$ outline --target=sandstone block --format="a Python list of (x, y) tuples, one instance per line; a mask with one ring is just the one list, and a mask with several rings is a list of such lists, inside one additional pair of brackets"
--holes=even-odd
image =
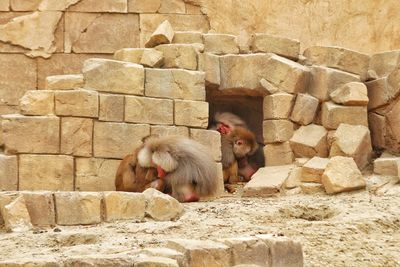
[(163, 53), (164, 59), (164, 63), (163, 68), (178, 68), (192, 70), (197, 70), (197, 55), (196, 50), (194, 45), (188, 44), (166, 44), (164, 45), (160, 45), (156, 47), (157, 50)]
[(73, 0), (74, 2), (78, 2), (78, 3), (71, 6), (68, 10), (72, 11), (85, 12), (100, 12), (121, 13), (127, 13), (128, 9), (128, 6), (127, 1), (121, 0), (105, 0), (101, 1), (91, 0), (81, 1)]
[(32, 224), (36, 226), (55, 226), (55, 207), (53, 198), (53, 194), (50, 192), (46, 192), (40, 191), (42, 192), (23, 192), (22, 194), (24, 198), (25, 202), (30, 218)]
[(10, 204), (12, 202), (17, 198), (19, 197), (19, 193), (17, 192), (9, 192), (5, 191), (7, 192), (0, 192), (0, 225), (4, 225), (4, 219), (2, 213), (2, 211), (6, 205)]
[[(10, 4), (11, 4), (9, 0), (5, 1), (4, 0), (0, 2), (0, 11), (9, 11), (10, 9)], [(12, 9), (15, 10), (17, 9)], [(15, 8), (15, 5), (14, 6)]]
[(220, 74), (220, 63), (219, 56), (209, 53), (204, 53), (199, 55), (198, 62), (198, 69), (205, 72), (205, 76), (206, 84), (209, 85), (215, 85), (219, 86), (220, 84), (221, 79)]
[(303, 125), (307, 125), (311, 123), (313, 121), (317, 111), (319, 103), (318, 99), (310, 95), (304, 94), (298, 94), (291, 114), (291, 120), (299, 124)]
[(374, 161), (374, 173), (375, 173), (383, 175), (396, 176), (400, 176), (399, 170), (400, 162), (400, 157), (386, 158), (382, 158), (382, 157), (375, 160)]
[(19, 155), (19, 190), (39, 190), (62, 191), (73, 191), (74, 175), (74, 162), (73, 157), (62, 155)]
[(143, 254), (151, 256), (164, 257), (176, 260), (178, 262), (179, 266), (183, 266), (186, 263), (184, 254), (173, 249), (166, 248), (162, 247), (163, 248), (146, 248), (140, 251), (141, 254)]
[(119, 220), (136, 220), (140, 221), (144, 219), (145, 213), (146, 203), (145, 196), (140, 193), (118, 192), (104, 192), (105, 217), (105, 221), (109, 222)]
[(152, 188), (148, 188), (143, 193), (146, 199), (147, 206), (146, 207), (146, 214), (155, 220), (160, 221), (164, 221), (175, 220), (179, 218), (184, 210), (183, 205), (174, 198), (166, 194), (164, 194), (157, 190)]
[(382, 110), (382, 114), (384, 114), (386, 119), (386, 123), (385, 148), (389, 151), (393, 152), (394, 153), (400, 153), (400, 123), (399, 119), (400, 109), (400, 98), (398, 98), (395, 102), (386, 109)]
[(267, 120), (263, 122), (263, 133), (264, 143), (266, 144), (270, 143), (283, 142), (289, 141), (289, 139), (293, 136), (294, 126), (292, 122), (287, 120)]
[(342, 192), (355, 190), (365, 188), (366, 183), (354, 160), (351, 158), (339, 156), (331, 158), (328, 164), (322, 177), (322, 184), (324, 185), (325, 189), (328, 194), (334, 194)]
[(67, 116), (92, 117), (98, 117), (98, 103), (98, 92), (90, 90), (76, 89), (78, 90), (55, 91), (55, 111), (56, 115)]
[(233, 265), (240, 265), (253, 264), (257, 266), (263, 266), (272, 259), (270, 254), (269, 247), (261, 240), (254, 237), (237, 237), (235, 238), (224, 239), (220, 240), (231, 249)]
[(204, 34), (203, 36), (204, 40), (205, 52), (219, 55), (228, 54), (239, 54), (239, 48), (236, 40), (236, 36), (227, 34), (216, 34), (210, 33), (208, 34)]
[(329, 100), (329, 95), (335, 90), (339, 87), (347, 83), (352, 82), (360, 82), (360, 76), (348, 73), (342, 71), (321, 66), (311, 66), (311, 76), (310, 83), (308, 89), (308, 93), (317, 98), (322, 102)]
[(144, 49), (140, 62), (140, 64), (146, 67), (150, 67), (155, 68), (161, 67), (164, 63), (164, 57), (162, 52), (152, 49), (146, 49), (145, 51)]
[(396, 70), (392, 72), (389, 76), (372, 81), (366, 83), (368, 90), (368, 96), (370, 100), (368, 104), (368, 109), (374, 109), (389, 103), (400, 94), (400, 86), (398, 85), (400, 81), (400, 69), (396, 69)]
[(320, 46), (313, 46), (306, 49), (303, 54), (307, 58), (306, 62), (310, 64), (321, 65), (334, 68), (359, 75), (366, 79), (366, 74), (368, 70), (370, 58), (368, 55), (364, 54), (351, 50), (343, 48), (338, 47)]
[(85, 82), (85, 87), (104, 92), (119, 93), (128, 94), (143, 95), (144, 91), (144, 70), (143, 66), (134, 63), (94, 58), (85, 61), (84, 64), (83, 71)]
[(203, 43), (203, 35), (201, 32), (195, 31), (175, 31), (174, 37), (172, 43), (188, 44), (199, 43)]
[(334, 137), (334, 141), (331, 148), (330, 153), (330, 157), (339, 156), (352, 157), (360, 169), (364, 168), (369, 162), (371, 158), (372, 152), (370, 133), (368, 128), (364, 126), (358, 125), (355, 126), (342, 123), (338, 128), (335, 133)]
[(3, 115), (2, 120), (3, 138), (6, 152), (11, 153), (59, 153), (59, 141), (60, 119), (57, 117), (50, 116), (42, 117), (29, 117), (18, 115)]
[(122, 122), (124, 119), (124, 96), (120, 95), (106, 94), (100, 94), (99, 97), (99, 120), (103, 121), (107, 121)]
[(76, 165), (75, 172), (75, 190), (80, 191), (115, 191), (115, 174), (121, 161), (117, 160), (97, 158), (76, 158), (75, 161)]
[(305, 164), (311, 159), (309, 158), (296, 158), (294, 162), (295, 165), (299, 167), (301, 167)]
[[(150, 126), (146, 125), (138, 124), (138, 125), (122, 123), (100, 122), (94, 122), (94, 130), (93, 151), (95, 157), (106, 158), (113, 158), (122, 159), (126, 155), (131, 153), (136, 146), (140, 144), (142, 138), (147, 137), (150, 133)], [(126, 141), (130, 140), (128, 144)]]
[(17, 156), (13, 156), (1, 155), (0, 153), (0, 191), (17, 191), (18, 189), (18, 167)]
[(14, 200), (10, 203), (4, 206), (1, 210), (5, 225), (5, 229), (9, 232), (24, 232), (29, 231), (32, 227), (31, 220), (28, 211), (26, 207), (25, 201), (23, 196), (19, 196)]
[(392, 51), (389, 51), (376, 54), (372, 55), (370, 60), (369, 67), (369, 71), (371, 71), (374, 73), (373, 78), (379, 78), (384, 77), (388, 75), (393, 71), (394, 71), (399, 64), (400, 62), (400, 50), (396, 50)]
[(302, 168), (301, 181), (304, 182), (312, 182), (321, 183), (321, 178), (330, 159), (318, 157), (314, 157), (308, 161)]
[[(129, 12), (138, 13), (168, 13), (181, 14), (179, 13), (185, 14), (185, 3), (181, 1), (177, 0), (162, 0), (150, 1), (132, 0), (128, 0), (129, 10)], [(154, 25), (158, 25), (158, 22), (157, 24)]]
[(246, 184), (244, 188), (243, 197), (251, 197), (258, 196), (258, 197), (274, 195), (280, 193), (285, 182), (293, 168), (293, 165), (286, 165), (282, 166), (265, 167), (261, 168), (253, 175), (251, 180)]
[(288, 189), (292, 189), (300, 186), (301, 184), (302, 167), (294, 167), (285, 182), (285, 188)]
[(371, 136), (372, 144), (374, 148), (381, 149), (385, 147), (386, 123), (386, 118), (383, 116), (373, 112), (369, 112), (368, 116), (368, 120), (369, 128), (371, 132)]
[(344, 123), (354, 125), (359, 125), (368, 126), (368, 119), (367, 108), (364, 106), (344, 106), (335, 104), (331, 102), (326, 102), (322, 104), (321, 117), (323, 126), (328, 129), (337, 129), (341, 123)]
[(253, 37), (251, 48), (254, 53), (273, 53), (296, 61), (299, 57), (300, 51), (300, 41), (291, 39), (272, 35), (256, 33)]
[(146, 96), (177, 99), (194, 100), (204, 101), (206, 96), (205, 89), (205, 84), (204, 79), (205, 75), (203, 72), (169, 69), (170, 70), (152, 69), (146, 69), (146, 73), (145, 92)]
[(114, 54), (113, 58), (118, 61), (124, 61), (133, 63), (140, 64), (144, 51), (149, 50), (154, 50), (150, 48), (122, 48), (124, 49), (117, 50)]
[(312, 194), (325, 193), (324, 185), (320, 183), (310, 182), (302, 182), (300, 186), (301, 189), (304, 194)]
[(181, 126), (162, 126), (154, 125), (156, 126), (151, 126), (151, 127), (150, 131), (152, 135), (155, 134), (160, 136), (169, 135), (180, 135), (185, 137), (189, 137), (189, 130), (187, 127)]
[(45, 82), (45, 89), (48, 90), (66, 90), (78, 88), (83, 87), (84, 83), (84, 79), (82, 74), (67, 74), (65, 75), (58, 75), (50, 76), (46, 77)]
[(290, 144), (293, 151), (296, 157), (304, 157), (311, 158), (315, 156), (324, 157), (328, 157), (328, 149), (326, 137), (328, 132), (324, 127), (317, 125), (312, 124), (307, 126), (302, 126), (294, 132), (293, 136), (290, 140)]
[(179, 126), (185, 126), (203, 128), (207, 128), (208, 122), (209, 107), (207, 102), (194, 101), (182, 100), (175, 100), (175, 124)]
[(148, 41), (146, 42), (145, 47), (149, 48), (154, 47), (158, 45), (165, 44), (169, 44), (172, 42), (174, 35), (174, 31), (169, 21), (165, 19), (165, 21), (161, 23), (153, 33)]
[(21, 114), (26, 115), (45, 115), (54, 114), (54, 92), (45, 90), (31, 90), (26, 92), (24, 96), (20, 100), (19, 105)]
[(107, 255), (98, 253), (100, 254), (83, 255), (73, 256), (69, 256), (63, 263), (63, 267), (79, 267), (94, 266), (103, 267), (107, 266), (120, 267), (130, 267), (134, 265), (134, 260), (132, 256), (128, 255), (113, 255), (111, 254)]
[(178, 263), (176, 260), (165, 257), (145, 257), (143, 258), (138, 258), (135, 262), (135, 266), (142, 267), (162, 266), (163, 267), (179, 267)]
[(267, 95), (271, 95), (276, 93), (279, 92), (279, 89), (274, 85), (268, 81), (263, 78), (260, 81), (260, 83), (262, 87), (265, 91), (265, 92)]
[(61, 119), (61, 153), (70, 155), (88, 157), (92, 156), (92, 147), (93, 139), (92, 141), (93, 129), (93, 119), (77, 118), (65, 117)]
[(161, 99), (144, 97), (128, 96), (125, 99), (125, 121), (130, 122), (138, 123), (159, 124), (164, 124), (169, 125), (173, 124), (173, 100)]
[(294, 156), (291, 148), (289, 142), (282, 142), (284, 143), (269, 144), (265, 145), (263, 149), (264, 153), (265, 161), (265, 166), (270, 166), (285, 165), (293, 163), (293, 160)]
[(369, 101), (367, 93), (367, 88), (363, 83), (357, 82), (352, 82), (344, 85), (340, 87), (331, 93), (330, 96), (333, 101), (334, 102), (338, 104), (342, 104), (346, 106), (367, 106)]
[(278, 93), (276, 94), (275, 94), (264, 97), (263, 105), (263, 109), (264, 119), (288, 119), (292, 110), (293, 105), (294, 101), (294, 96), (290, 94), (284, 93)]
[(212, 130), (194, 129), (190, 129), (190, 138), (206, 146), (211, 150), (213, 157), (215, 161), (221, 161), (221, 136), (219, 132)]
[(8, 260), (1, 261), (0, 266), (3, 267), (14, 267), (31, 266), (35, 266), (56, 267), (60, 267), (58, 259), (56, 259), (52, 257), (40, 257), (40, 260), (36, 257), (27, 257), (22, 259)]

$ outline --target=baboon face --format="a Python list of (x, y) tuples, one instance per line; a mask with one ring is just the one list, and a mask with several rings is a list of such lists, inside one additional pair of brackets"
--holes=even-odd
[(235, 138), (233, 146), (233, 150), (236, 157), (239, 158), (245, 157), (247, 155), (251, 152), (252, 148), (251, 144), (250, 143), (243, 139), (237, 138)]

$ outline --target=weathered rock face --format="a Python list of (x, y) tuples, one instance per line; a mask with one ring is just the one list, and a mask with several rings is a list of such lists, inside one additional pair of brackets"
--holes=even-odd
[(162, 193), (152, 188), (149, 188), (143, 192), (147, 203), (146, 208), (146, 214), (153, 218), (153, 219), (162, 221), (169, 220), (173, 220), (178, 219), (181, 215), (184, 209), (182, 204), (180, 203), (174, 198), (168, 195)]

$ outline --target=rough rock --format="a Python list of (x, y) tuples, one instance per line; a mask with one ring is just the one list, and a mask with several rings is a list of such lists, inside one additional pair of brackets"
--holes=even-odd
[(265, 166), (274, 166), (285, 165), (293, 163), (294, 154), (290, 146), (289, 142), (284, 142), (282, 143), (268, 144), (264, 146), (263, 150), (264, 152), (265, 162)]
[(25, 202), (30, 218), (32, 224), (36, 226), (55, 226), (55, 208), (53, 194), (50, 192), (46, 192), (40, 191), (38, 192), (22, 192)]
[(48, 0), (44, 0), (42, 1), (41, 1), (39, 6), (38, 7), (39, 10), (44, 11), (46, 10), (51, 11), (56, 11), (54, 10), (62, 11), (74, 4), (75, 4), (81, 0), (64, 0), (53, 2), (55, 1)]
[(195, 31), (176, 31), (174, 35), (174, 37), (172, 43), (188, 44), (199, 43), (203, 43), (203, 35), (201, 32)]
[(290, 140), (290, 144), (293, 151), (296, 157), (304, 157), (311, 158), (315, 156), (324, 157), (328, 157), (328, 149), (326, 137), (328, 132), (324, 127), (314, 124), (306, 126), (302, 126), (294, 132), (293, 136)]
[(260, 81), (260, 83), (262, 87), (265, 91), (267, 95), (271, 95), (276, 93), (279, 92), (279, 89), (274, 85), (265, 79), (263, 77)]
[(396, 69), (386, 77), (382, 78), (372, 81), (366, 83), (368, 90), (368, 96), (370, 101), (368, 104), (368, 109), (370, 110), (375, 109), (381, 106), (388, 104), (400, 94), (400, 88), (399, 84), (400, 80), (400, 69)]
[(239, 52), (239, 48), (236, 40), (236, 36), (234, 35), (224, 34), (220, 34), (208, 33), (210, 34), (205, 34), (203, 35), (204, 41), (205, 52), (219, 55), (228, 54), (238, 54)]
[(263, 122), (263, 133), (264, 143), (266, 144), (270, 143), (283, 142), (289, 141), (292, 136), (293, 136), (294, 126), (292, 122), (288, 120), (266, 120), (264, 121)]
[(47, 115), (54, 114), (54, 92), (45, 90), (31, 90), (26, 92), (24, 96), (20, 100), (20, 104), (19, 102), (20, 110), (21, 114), (26, 115)]
[[(72, 11), (83, 12), (99, 12), (120, 13), (127, 13), (128, 9), (128, 6), (127, 1), (121, 0), (104, 0), (100, 1), (94, 0), (86, 0), (84, 1), (80, 1), (76, 4), (71, 6), (68, 10)], [(77, 0), (72, 0), (75, 1)]]
[(233, 265), (254, 264), (257, 266), (263, 266), (271, 260), (270, 249), (264, 242), (257, 238), (253, 237), (237, 237), (235, 238), (223, 239), (219, 241), (222, 242), (226, 245), (231, 249)]
[(194, 45), (188, 44), (166, 44), (164, 45), (158, 45), (155, 49), (163, 53), (164, 61), (163, 68), (177, 68), (191, 70), (197, 70), (197, 55), (196, 50)]
[(19, 196), (14, 200), (10, 203), (1, 208), (1, 212), (4, 220), (5, 225), (5, 229), (9, 232), (24, 232), (29, 231), (32, 227), (31, 220), (28, 211), (26, 207), (25, 200), (23, 196)]
[(146, 200), (144, 195), (140, 193), (120, 192), (104, 192), (105, 221), (109, 222), (119, 220), (135, 220), (140, 221), (144, 219), (146, 206)]
[(308, 161), (304, 164), (302, 168), (301, 181), (304, 182), (312, 182), (321, 183), (321, 178), (330, 159), (318, 157), (314, 157)]
[(141, 254), (143, 254), (151, 256), (164, 257), (176, 260), (178, 262), (179, 266), (183, 266), (186, 262), (186, 260), (184, 254), (173, 249), (161, 247), (162, 248), (146, 248), (140, 251)]
[(296, 61), (299, 57), (300, 51), (300, 42), (297, 40), (267, 34), (257, 33), (253, 36), (252, 41), (251, 48), (254, 53), (273, 53)]
[(125, 121), (127, 122), (140, 123), (157, 124), (161, 124), (169, 125), (173, 124), (173, 100), (165, 99), (150, 98), (146, 97), (126, 96), (125, 99)]
[(89, 266), (104, 267), (108, 266), (117, 267), (130, 267), (134, 266), (134, 260), (132, 256), (128, 255), (115, 255), (93, 254), (85, 255), (78, 255), (70, 256), (63, 261), (63, 267), (84, 267)]
[(400, 157), (386, 158), (382, 158), (382, 157), (375, 160), (374, 161), (374, 173), (383, 175), (396, 176), (400, 176), (399, 170), (400, 164)]
[(45, 89), (48, 90), (66, 90), (78, 88), (82, 87), (84, 84), (83, 74), (67, 74), (65, 75), (55, 75), (46, 77), (45, 84)]
[(285, 182), (285, 187), (286, 189), (290, 189), (298, 187), (301, 185), (301, 181), (300, 181), (302, 173), (302, 168), (300, 167), (294, 167)]
[(169, 135), (180, 135), (185, 137), (189, 137), (189, 130), (187, 127), (181, 126), (159, 126), (155, 125), (157, 126), (151, 126), (151, 135), (156, 134), (160, 136)]
[(154, 47), (161, 44), (171, 44), (174, 36), (174, 31), (169, 21), (165, 19), (165, 21), (161, 23), (153, 33), (148, 41), (146, 42), (145, 47), (149, 48)]
[(292, 110), (293, 105), (294, 101), (294, 96), (290, 94), (286, 93), (278, 93), (264, 97), (263, 104), (263, 113), (264, 119), (268, 120), (269, 119), (288, 119)]
[(341, 123), (344, 123), (353, 125), (357, 125), (368, 126), (368, 120), (367, 107), (363, 106), (346, 106), (338, 105), (332, 102), (326, 102), (322, 105), (321, 116), (322, 124), (325, 128), (330, 129), (337, 129)]
[(93, 134), (93, 119), (79, 118), (63, 117), (61, 120), (61, 153), (70, 155), (86, 157), (90, 157), (92, 154), (92, 146), (93, 142), (92, 138)]
[(99, 120), (104, 121), (122, 122), (124, 119), (124, 113), (125, 105), (124, 107), (125, 100), (124, 96), (120, 95), (108, 94), (99, 94)]
[(161, 67), (164, 63), (164, 58), (163, 53), (154, 49), (146, 49), (145, 51), (144, 49), (140, 62), (140, 64), (146, 67), (150, 67), (155, 68)]
[(307, 125), (313, 122), (315, 116), (319, 105), (319, 103), (318, 99), (310, 95), (306, 94), (298, 94), (296, 97), (295, 103), (293, 109), (291, 113), (290, 119), (295, 122), (302, 125)]
[(205, 76), (206, 84), (208, 85), (215, 86), (219, 86), (221, 81), (220, 70), (220, 63), (219, 56), (209, 53), (198, 54), (198, 69), (205, 72)]
[(194, 129), (190, 129), (190, 138), (208, 147), (212, 153), (213, 157), (215, 161), (221, 161), (221, 136), (219, 132), (212, 130)]
[(78, 89), (74, 90), (64, 90), (55, 92), (55, 111), (56, 115), (63, 116), (68, 116), (91, 117), (98, 117), (98, 106), (99, 108), (98, 100), (98, 92), (90, 90)]
[(372, 144), (375, 149), (381, 149), (386, 147), (385, 143), (386, 143), (385, 139), (386, 131), (386, 118), (383, 116), (373, 112), (369, 112), (368, 117), (369, 124), (369, 128), (371, 132), (371, 136)]
[(357, 82), (352, 82), (344, 85), (340, 87), (331, 93), (330, 96), (333, 102), (347, 106), (364, 106), (368, 105), (369, 100), (368, 95), (367, 88), (363, 83)]
[(175, 124), (179, 126), (185, 126), (203, 128), (207, 128), (208, 124), (209, 107), (207, 102), (194, 101), (184, 100), (175, 100)]
[(179, 218), (182, 214), (184, 210), (183, 205), (174, 198), (168, 195), (164, 194), (157, 190), (152, 188), (148, 188), (143, 193), (146, 199), (147, 206), (146, 207), (146, 214), (152, 218), (158, 221), (164, 221), (175, 220)]
[(18, 187), (18, 167), (17, 156), (12, 156), (4, 155), (0, 154), (0, 191), (17, 191)]
[(371, 56), (369, 67), (369, 71), (371, 71), (374, 73), (373, 78), (381, 78), (386, 76), (396, 69), (400, 62), (400, 50), (396, 50), (392, 51), (389, 51), (375, 54)]
[(114, 55), (114, 59), (120, 61), (124, 61), (133, 63), (140, 64), (144, 51), (149, 50), (154, 50), (151, 48), (125, 48), (115, 51)]
[(325, 190), (324, 185), (319, 182), (320, 183), (310, 182), (302, 182), (300, 186), (301, 189), (304, 194), (310, 194), (325, 193)]

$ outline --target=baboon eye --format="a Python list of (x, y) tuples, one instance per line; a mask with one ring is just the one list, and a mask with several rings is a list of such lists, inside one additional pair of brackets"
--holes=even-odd
[(243, 141), (242, 140), (238, 140), (237, 139), (236, 144), (241, 146), (242, 144), (243, 146)]

